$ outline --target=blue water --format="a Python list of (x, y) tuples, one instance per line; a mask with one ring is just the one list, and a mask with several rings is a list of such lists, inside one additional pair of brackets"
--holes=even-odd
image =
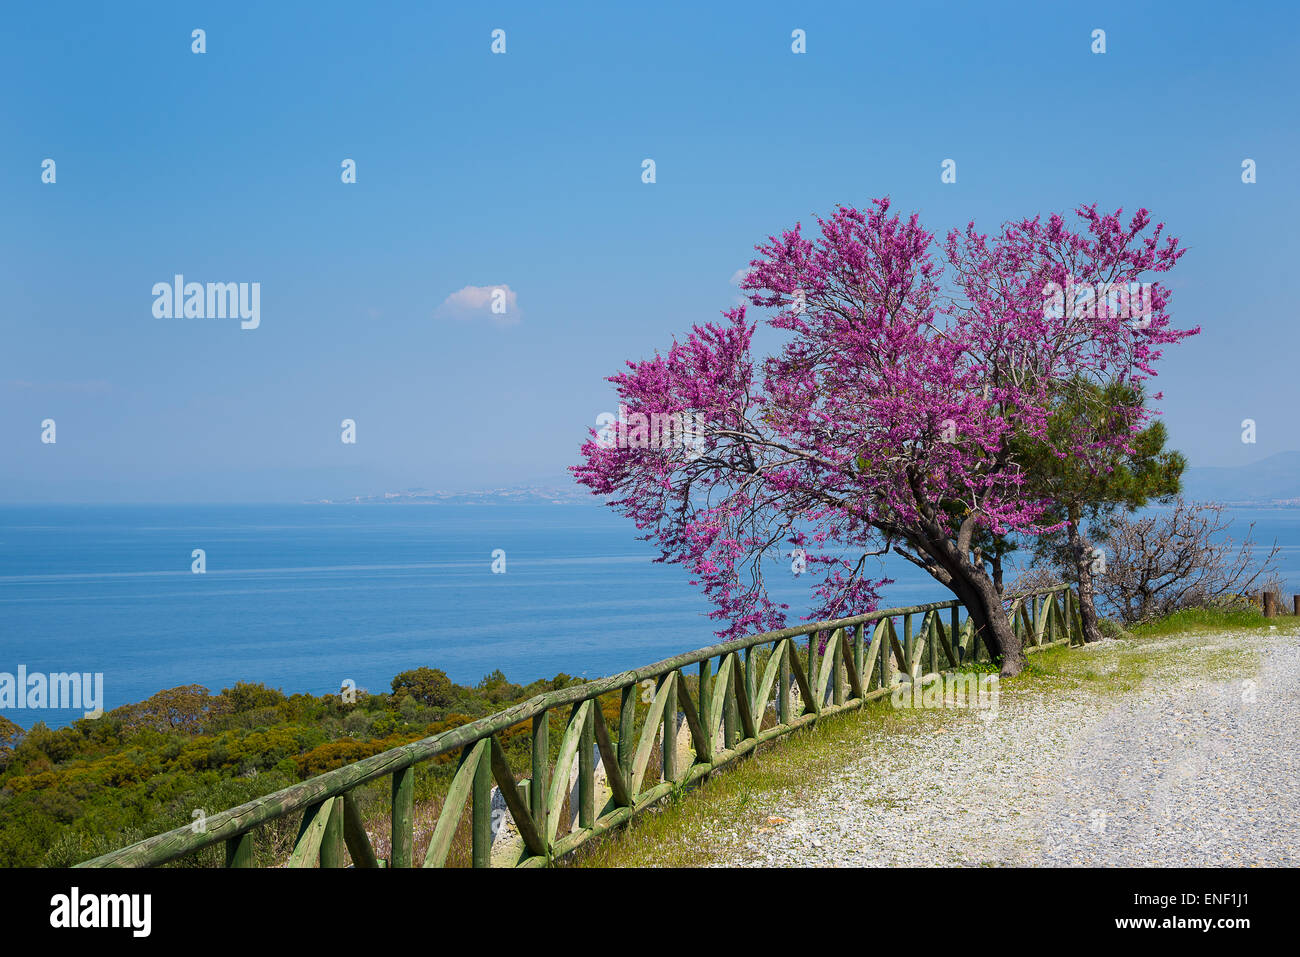
[[(318, 694), (336, 691), (349, 677), (361, 688), (384, 691), (395, 673), (423, 665), (442, 668), (457, 682), (473, 683), (497, 667), (518, 683), (562, 672), (595, 678), (709, 644), (714, 630), (708, 606), (680, 568), (652, 563), (653, 549), (635, 539), (632, 525), (596, 505), (406, 506), (297, 506), (64, 506), (0, 508), (0, 672), (103, 672), (106, 710), (180, 684), (199, 683), (215, 691), (241, 680)], [(1260, 509), (1235, 513), (1257, 521), (1256, 541), (1282, 541), (1285, 576), (1300, 591), (1300, 510)], [(885, 592), (884, 605), (904, 605), (951, 597), (922, 571), (894, 557), (884, 571), (897, 580)], [(791, 624), (807, 612), (809, 582), (774, 567), (769, 577), (774, 596), (791, 604)], [(5, 716), (27, 728), (38, 719), (56, 727), (80, 716), (76, 712), (7, 710)], [(191, 573), (191, 551), (206, 550), (207, 574)], [(492, 574), (492, 551), (506, 552), (506, 574)]]

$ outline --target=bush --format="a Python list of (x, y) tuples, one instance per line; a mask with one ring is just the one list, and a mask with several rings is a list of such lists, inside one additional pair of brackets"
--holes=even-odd
[(408, 697), (428, 707), (443, 708), (450, 706), (453, 700), (455, 687), (446, 674), (440, 669), (422, 667), (401, 673), (394, 677), (391, 684), (394, 698), (399, 700)]
[[(241, 682), (215, 696), (197, 684), (165, 690), (138, 704), (125, 705), (96, 720), (79, 720), (55, 730), (39, 723), (26, 732), (0, 719), (0, 866), (67, 866), (191, 822), (196, 808), (211, 815), (312, 776), (417, 739), (447, 731), (543, 691), (573, 683), (567, 675), (535, 681), (523, 688), (497, 672), (490, 674), (476, 688), (453, 684), (442, 670), (423, 667), (395, 677), (393, 696), (358, 693), (358, 704), (347, 704), (337, 695), (284, 694), (259, 684)], [(526, 775), (530, 757), (530, 724), (523, 722), (497, 735), (511, 766)], [(292, 842), (298, 821), (287, 819), (261, 829), (270, 835), (269, 844), (259, 844), (259, 863), (274, 864)], [(442, 794), (457, 766), (457, 753), (420, 766), (416, 787)], [(180, 866), (222, 866), (222, 849), (218, 846), (186, 859)], [(555, 712), (551, 747), (558, 748), (563, 714)]]
[(1120, 623), (1108, 618), (1103, 618), (1098, 621), (1099, 628), (1104, 637), (1114, 639), (1126, 639), (1134, 637)]
[(1223, 506), (1216, 503), (1189, 503), (1179, 498), (1171, 509), (1138, 518), (1118, 518), (1106, 528), (1103, 540), (1107, 546), (1107, 567), (1094, 581), (1099, 595), (1126, 625), (1162, 619), (1176, 611), (1189, 608), (1223, 608), (1239, 604), (1239, 597), (1256, 589), (1273, 573), (1280, 548), (1275, 544), (1259, 562), (1254, 557), (1250, 531), (1239, 545), (1225, 534), (1231, 519)]

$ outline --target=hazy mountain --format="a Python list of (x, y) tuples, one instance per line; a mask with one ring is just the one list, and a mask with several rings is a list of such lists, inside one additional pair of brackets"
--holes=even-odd
[(1189, 467), (1184, 474), (1183, 481), (1184, 494), (1188, 499), (1207, 500), (1236, 503), (1281, 503), (1300, 505), (1300, 451), (1279, 452), (1251, 465), (1223, 467)]

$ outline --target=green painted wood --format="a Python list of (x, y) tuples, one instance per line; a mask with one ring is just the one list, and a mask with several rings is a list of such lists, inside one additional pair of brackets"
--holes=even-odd
[[(593, 824), (596, 816), (594, 803), (595, 799), (595, 721), (593, 716), (588, 714), (583, 724), (579, 750), (579, 827), (588, 828)], [(599, 702), (591, 700), (591, 710), (599, 710)]]
[[(718, 728), (722, 726), (723, 712), (727, 697), (726, 691), (732, 675), (733, 661), (732, 656), (725, 656), (720, 663), (717, 673), (713, 681), (710, 696), (710, 708), (707, 728), (711, 730), (711, 739), (716, 737)], [(724, 749), (730, 746), (730, 742), (726, 740), (724, 727)]]
[(880, 670), (880, 687), (887, 689), (891, 687), (892, 681), (893, 662), (891, 652), (896, 652), (896, 641), (893, 634), (892, 619), (884, 619), (877, 631), (877, 636), (873, 644), (882, 646), (882, 650), (879, 656)]
[(874, 628), (870, 641), (865, 650), (862, 672), (864, 690), (869, 693), (874, 689), (881, 686), (880, 662), (881, 658), (880, 651), (884, 639), (885, 627), (884, 622), (879, 622)]
[[(824, 693), (824, 687), (819, 684), (820, 661), (817, 651), (817, 633), (810, 633), (807, 638), (807, 644), (806, 659), (804, 665), (808, 684), (815, 692), (819, 687)], [(823, 699), (819, 696), (816, 697), (817, 711), (821, 710)]]
[(844, 660), (843, 648), (844, 644), (844, 629), (838, 629), (833, 635), (832, 661), (833, 679), (833, 704), (838, 705), (843, 705), (845, 701), (845, 689)]
[(851, 649), (846, 631), (841, 630), (841, 654), (848, 661), (848, 665), (845, 669), (849, 686), (849, 692), (852, 698), (861, 699), (865, 694), (860, 671), (862, 651), (862, 626), (858, 626)]
[(866, 628), (865, 624), (860, 623), (854, 627), (854, 634), (852, 660), (853, 670), (859, 678), (857, 683), (860, 687), (867, 678), (863, 672), (865, 653), (865, 634)]
[(414, 767), (407, 767), (394, 773), (392, 779), (391, 838), (391, 858), (389, 866), (396, 868), (413, 868), (414, 848)]
[(704, 750), (700, 753), (704, 761), (711, 761), (717, 725), (713, 722), (711, 664), (711, 660), (705, 659), (699, 663), (698, 672), (697, 694), (698, 698), (698, 710), (704, 738)]
[(325, 826), (320, 849), (320, 867), (332, 869), (344, 867), (343, 798), (341, 796), (334, 799)]
[(597, 706), (592, 712), (596, 740), (612, 793), (612, 802), (619, 807), (628, 807), (634, 803), (627, 785), (627, 780), (623, 773), (609, 736), (602, 710)]
[[(527, 849), (533, 854), (545, 856), (545, 845), (532, 819), (529, 792), (518, 787), (504, 751), (497, 738), (490, 737), (490, 761), (493, 777)], [(608, 762), (607, 767), (612, 765), (617, 774), (617, 762)]]
[(826, 699), (826, 691), (828, 684), (832, 677), (834, 668), (834, 654), (832, 650), (839, 640), (835, 637), (841, 630), (836, 630), (827, 646), (828, 654), (824, 656), (818, 656), (821, 660), (821, 667), (814, 683), (816, 696), (819, 703), (824, 703)]
[(336, 799), (331, 797), (305, 810), (294, 849), (287, 864), (291, 868), (310, 868), (316, 866), (319, 861), (321, 845), (325, 835), (326, 827)]
[(909, 676), (913, 676), (913, 640), (912, 615), (903, 615), (903, 627), (904, 631), (903, 646), (904, 659), (902, 667), (902, 671)]
[(757, 729), (755, 717), (750, 705), (749, 679), (737, 658), (734, 670), (735, 677), (734, 682), (735, 686), (732, 697), (737, 714), (741, 739), (757, 739)]
[(668, 692), (663, 716), (662, 779), (666, 781), (674, 781), (678, 778), (677, 757), (677, 716), (679, 712), (676, 690), (679, 680), (678, 673), (674, 672), (661, 678), (661, 683), (666, 682), (671, 685)]
[(788, 656), (791, 672), (800, 694), (804, 707), (802, 714), (811, 713), (817, 715), (823, 710), (820, 703), (816, 698), (805, 674), (801, 663), (793, 645), (791, 645), (791, 652)]
[(889, 625), (889, 644), (887, 647), (892, 648), (894, 656), (890, 666), (901, 673), (909, 673), (907, 660), (903, 645), (900, 642), (894, 625), (891, 618)]
[(911, 669), (909, 673), (914, 681), (919, 679), (925, 671), (925, 664), (928, 654), (927, 642), (929, 634), (929, 626), (933, 612), (923, 614), (919, 627), (914, 629), (912, 638)]
[(1022, 643), (1028, 644), (1037, 642), (1031, 617), (1029, 607), (1025, 600), (1022, 599), (1018, 601), (1019, 607), (1019, 619), (1021, 623), (1021, 631)]
[(485, 868), (491, 865), (492, 834), (491, 829), (491, 808), (492, 774), (490, 739), (483, 739), (476, 745), (480, 750), (474, 773), (471, 800), (471, 865), (476, 868)]
[(630, 780), (635, 750), (635, 725), (636, 703), (640, 685), (634, 684), (621, 689), (621, 696), (618, 750), (618, 764), (625, 780)]
[(548, 843), (553, 843), (558, 832), (564, 800), (569, 791), (569, 782), (574, 763), (577, 758), (583, 727), (593, 706), (592, 700), (577, 706), (562, 737), (559, 750), (552, 773), (547, 805), (550, 810), (548, 823), (545, 831)]
[(635, 800), (640, 793), (645, 777), (650, 757), (666, 706), (668, 694), (675, 685), (674, 677), (670, 676), (661, 685), (652, 702), (644, 722), (634, 759), (630, 790)]
[(767, 661), (755, 692), (751, 696), (751, 712), (761, 724), (761, 716), (765, 713), (772, 689), (781, 671), (783, 649), (779, 646), (783, 643), (777, 643)]
[(936, 629), (937, 647), (942, 650), (947, 662), (947, 667), (956, 668), (959, 664), (955, 650), (949, 636), (950, 632), (943, 622), (936, 617)]
[(693, 763), (708, 762), (709, 745), (704, 730), (702, 720), (693, 700), (690, 695), (688, 687), (679, 672), (676, 693), (680, 708), (691, 734), (693, 747), (695, 754)]
[(253, 832), (250, 831), (232, 838), (227, 839), (225, 843), (226, 861), (224, 865), (228, 868), (248, 868), (255, 867)]
[(794, 652), (792, 643), (787, 639), (777, 643), (780, 649), (780, 664), (778, 688), (778, 717), (781, 725), (788, 725), (793, 717), (790, 691), (791, 685), (791, 678), (790, 659)]
[[(723, 734), (724, 748), (732, 748), (736, 742), (738, 733), (737, 726), (736, 705), (732, 679), (728, 680), (721, 687), (721, 695), (724, 703), (722, 712)], [(738, 674), (740, 666), (738, 662), (733, 661), (732, 670), (733, 675)], [(728, 660), (732, 660), (734, 656), (728, 656)]]
[(374, 869), (380, 866), (363, 823), (355, 795), (351, 792), (342, 796), (343, 810), (344, 837), (349, 854), (356, 868)]
[(460, 765), (449, 788), (428, 846), (423, 864), (424, 868), (443, 867), (460, 820), (469, 799), (479, 767), (489, 748), (489, 743), (486, 739), (464, 749)]
[(547, 712), (544, 711), (532, 719), (532, 739), (531, 784), (531, 814), (538, 831), (545, 838), (549, 831), (550, 807), (547, 803), (549, 779), (549, 724)]

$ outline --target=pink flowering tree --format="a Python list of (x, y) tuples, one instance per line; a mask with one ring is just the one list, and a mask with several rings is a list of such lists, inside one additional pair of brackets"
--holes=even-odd
[[(811, 240), (797, 226), (760, 245), (742, 286), (784, 341), (777, 353), (756, 360), (750, 346), (756, 328), (743, 307), (726, 312), (721, 322), (698, 325), (668, 350), (613, 376), (627, 426), (587, 440), (575, 476), (626, 516), (661, 550), (658, 560), (684, 564), (710, 599), (724, 638), (785, 625), (787, 608), (769, 597), (763, 577), (774, 561), (785, 575), (797, 549), (813, 581), (813, 621), (874, 609), (881, 580), (869, 577), (869, 559), (892, 550), (923, 568), (959, 598), (1007, 675), (1020, 671), (1024, 654), (1003, 610), (1002, 597), (971, 544), (979, 535), (1033, 535), (1059, 527), (1043, 524), (1051, 501), (1029, 480), (1016, 449), (1051, 441), (1046, 424), (1067, 383), (1090, 380), (1139, 383), (1153, 374), (1162, 346), (1191, 333), (1171, 329), (1165, 289), (1134, 297), (1127, 284), (1169, 268), (1182, 252), (1141, 211), (1127, 223), (1083, 207), (1078, 231), (1057, 216), (1008, 224), (994, 236), (954, 232), (941, 248), (916, 219), (890, 214), (887, 199), (865, 211), (839, 206)], [(1123, 448), (1147, 412), (1139, 408), (1087, 443)], [(1062, 446), (1053, 453), (1072, 457), (1088, 450)]]

